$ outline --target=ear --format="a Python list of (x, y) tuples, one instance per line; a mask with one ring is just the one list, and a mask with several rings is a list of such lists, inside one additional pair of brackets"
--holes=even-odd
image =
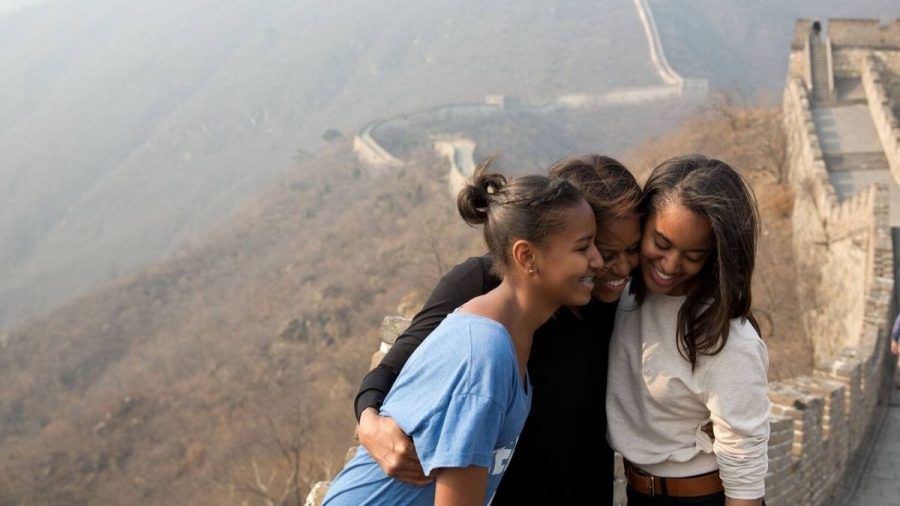
[(515, 270), (519, 271), (526, 274), (531, 270), (537, 268), (539, 252), (534, 244), (524, 239), (520, 239), (515, 242), (512, 247), (512, 259)]

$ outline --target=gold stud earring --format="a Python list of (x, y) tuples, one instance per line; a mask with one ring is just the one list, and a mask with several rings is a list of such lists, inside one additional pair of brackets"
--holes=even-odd
[(537, 273), (537, 269), (533, 266), (530, 266), (528, 270), (528, 274), (532, 276), (533, 276)]

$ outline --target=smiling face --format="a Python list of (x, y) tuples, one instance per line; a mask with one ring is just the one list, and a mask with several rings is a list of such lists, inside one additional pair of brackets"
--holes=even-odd
[(629, 214), (623, 217), (607, 219), (600, 223), (595, 243), (604, 261), (604, 266), (595, 278), (595, 284), (593, 292), (594, 297), (603, 302), (609, 303), (617, 301), (620, 297), (631, 275), (632, 270), (639, 264), (639, 255), (641, 234), (639, 217), (635, 214)]
[(532, 279), (543, 295), (556, 305), (578, 306), (587, 304), (595, 287), (594, 276), (603, 266), (603, 261), (594, 243), (596, 224), (593, 212), (585, 200), (567, 211), (566, 226), (549, 237), (542, 246), (535, 251), (535, 264), (538, 272)]
[(669, 295), (685, 295), (691, 285), (692, 278), (701, 271), (712, 252), (713, 233), (707, 218), (691, 211), (676, 201), (662, 204), (658, 210), (651, 213), (647, 218), (641, 243), (641, 263), (643, 278), (647, 289), (653, 293)]

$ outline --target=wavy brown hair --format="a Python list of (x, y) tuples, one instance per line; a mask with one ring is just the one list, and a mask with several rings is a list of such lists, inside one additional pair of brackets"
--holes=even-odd
[[(667, 205), (678, 204), (707, 219), (712, 231), (713, 248), (703, 267), (693, 278), (685, 301), (678, 313), (677, 334), (679, 351), (695, 368), (698, 355), (715, 355), (723, 349), (729, 336), (730, 321), (735, 318), (749, 320), (758, 333), (759, 327), (751, 312), (752, 299), (751, 288), (759, 230), (758, 210), (755, 197), (749, 185), (740, 174), (724, 162), (695, 154), (673, 158), (663, 162), (653, 170), (644, 187), (644, 195), (640, 205), (644, 218), (663, 209)], [(631, 289), (640, 304), (646, 296), (646, 288), (642, 276), (633, 276)]]
[(563, 158), (552, 165), (548, 174), (551, 179), (561, 178), (571, 182), (582, 190), (586, 199), (593, 210), (598, 224), (602, 224), (605, 220), (621, 218), (631, 213), (638, 214), (642, 195), (642, 189), (632, 174), (619, 162), (613, 158), (597, 154), (587, 154)]

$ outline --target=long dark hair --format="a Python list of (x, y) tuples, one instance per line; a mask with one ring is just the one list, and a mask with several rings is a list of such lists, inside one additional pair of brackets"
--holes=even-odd
[(460, 216), (470, 225), (483, 225), (484, 238), (493, 259), (493, 271), (501, 277), (507, 273), (512, 262), (510, 255), (510, 247), (516, 240), (523, 239), (542, 246), (546, 239), (565, 227), (568, 216), (566, 211), (585, 200), (581, 190), (566, 180), (534, 175), (508, 179), (503, 175), (489, 172), (493, 159), (489, 158), (476, 167), (472, 180), (458, 194), (457, 205)]
[[(727, 342), (731, 319), (738, 318), (749, 320), (758, 333), (759, 327), (752, 315), (751, 283), (754, 269), (759, 226), (758, 212), (755, 197), (750, 187), (741, 175), (726, 163), (695, 154), (673, 158), (663, 162), (653, 170), (644, 187), (644, 195), (640, 205), (644, 218), (663, 209), (667, 205), (678, 204), (707, 219), (712, 231), (714, 246), (703, 267), (693, 278), (686, 299), (678, 313), (677, 334), (679, 351), (695, 368), (698, 355), (714, 355), (721, 351)], [(641, 303), (647, 294), (642, 276), (633, 276), (631, 289)]]

